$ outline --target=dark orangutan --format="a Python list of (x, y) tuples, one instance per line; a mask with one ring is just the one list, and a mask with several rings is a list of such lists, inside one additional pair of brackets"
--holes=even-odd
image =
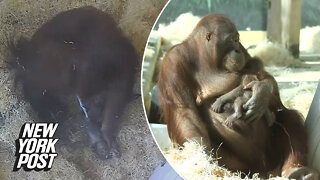
[[(211, 14), (202, 18), (191, 34), (186, 40), (170, 49), (163, 60), (159, 78), (159, 95), (163, 117), (168, 126), (169, 135), (173, 142), (181, 145), (188, 140), (194, 140), (205, 146), (208, 152), (215, 148), (220, 158), (219, 164), (235, 171), (240, 170), (244, 172), (259, 173), (262, 177), (266, 177), (270, 174), (299, 179), (306, 178), (318, 178), (317, 171), (307, 167), (307, 139), (302, 117), (296, 111), (287, 109), (282, 105), (277, 84), (272, 76), (262, 69), (256, 75), (257, 81), (252, 81), (246, 88), (252, 90), (252, 96), (243, 106), (244, 112), (240, 119), (234, 122), (238, 126), (227, 126), (224, 121), (235, 112), (224, 112), (218, 113), (213, 110), (212, 105), (219, 97), (233, 90), (239, 86), (244, 75), (246, 66), (251, 66), (252, 59), (239, 41), (239, 35), (235, 26), (226, 16), (219, 14)], [(270, 128), (265, 118), (267, 111), (274, 113), (275, 121)]]
[[(68, 107), (64, 99), (69, 98), (73, 103), (74, 109), (81, 109), (85, 117), (88, 132), (93, 148), (101, 158), (109, 158), (113, 156), (120, 156), (120, 150), (116, 138), (118, 132), (121, 124), (120, 117), (126, 105), (132, 98), (132, 90), (135, 76), (135, 72), (138, 66), (137, 56), (133, 47), (129, 41), (124, 35), (110, 16), (92, 7), (84, 7), (63, 12), (59, 14), (37, 30), (30, 40), (25, 40), (21, 39), (16, 45), (11, 47), (12, 55), (13, 53), (12, 63), (16, 73), (16, 82), (21, 82), (24, 96), (30, 103), (33, 108), (38, 114), (40, 120), (46, 122), (58, 122), (62, 123), (66, 120), (65, 113)], [(63, 126), (59, 125), (58, 131), (68, 128), (68, 123)]]

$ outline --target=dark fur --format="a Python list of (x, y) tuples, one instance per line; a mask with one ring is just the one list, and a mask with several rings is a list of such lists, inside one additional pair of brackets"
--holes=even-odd
[[(109, 156), (110, 153), (120, 154), (116, 138), (121, 123), (120, 118), (126, 105), (132, 97), (132, 90), (138, 65), (137, 55), (132, 45), (117, 26), (113, 19), (108, 15), (92, 7), (83, 7), (60, 13), (37, 30), (30, 40), (20, 39), (15, 47), (10, 47), (13, 55), (11, 62), (15, 70), (16, 74), (15, 78), (17, 82), (21, 83), (24, 96), (38, 114), (41, 121), (51, 122), (56, 121), (61, 122), (65, 120), (64, 112), (69, 110), (64, 100), (68, 98), (74, 101), (75, 108), (80, 108), (79, 104), (76, 97), (79, 96), (88, 111), (87, 125), (92, 144), (99, 155), (104, 158)], [(59, 127), (60, 130), (67, 127)]]
[[(252, 95), (246, 108), (246, 118), (256, 117), (251, 124), (244, 121), (238, 121), (238, 128), (230, 128), (223, 123), (233, 112), (215, 113), (211, 107), (217, 98), (229, 92), (240, 85), (243, 73), (239, 72), (251, 60), (250, 56), (238, 40), (236, 27), (226, 16), (219, 14), (211, 14), (202, 18), (192, 33), (186, 40), (170, 49), (164, 58), (159, 77), (159, 97), (163, 116), (168, 126), (169, 135), (173, 142), (181, 145), (188, 140), (195, 140), (207, 147), (208, 153), (213, 149), (218, 152), (219, 163), (232, 170), (239, 170), (252, 173), (257, 172), (266, 177), (270, 174), (288, 176), (298, 168), (302, 166), (306, 166), (307, 140), (302, 118), (298, 112), (286, 109), (282, 104), (279, 95), (277, 84), (272, 76), (263, 70), (257, 74), (258, 81), (251, 87)], [(275, 114), (276, 122), (272, 127), (268, 127), (262, 116), (268, 109)], [(316, 175), (311, 171), (305, 171), (309, 174)], [(250, 113), (255, 116), (248, 117)]]

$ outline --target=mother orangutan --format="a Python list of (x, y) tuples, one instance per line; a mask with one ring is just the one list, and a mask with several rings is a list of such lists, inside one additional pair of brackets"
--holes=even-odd
[[(239, 34), (234, 24), (225, 16), (221, 14), (211, 14), (203, 17), (192, 33), (186, 40), (170, 49), (163, 60), (159, 78), (159, 92), (162, 114), (168, 126), (169, 135), (173, 142), (181, 145), (188, 140), (194, 140), (205, 146), (208, 152), (212, 149), (218, 150), (218, 154), (221, 158), (218, 163), (232, 170), (240, 170), (244, 172), (260, 173), (262, 177), (268, 177), (270, 174), (299, 179), (318, 179), (318, 172), (307, 167), (307, 138), (302, 119), (298, 112), (286, 108), (282, 105), (277, 84), (272, 76), (255, 64), (256, 58), (251, 58), (239, 41)], [(219, 97), (230, 92), (241, 85), (242, 77), (250, 73), (256, 76), (257, 80), (250, 83), (244, 88), (252, 91), (252, 96), (243, 106), (243, 114), (229, 126), (224, 121), (234, 113), (226, 104), (222, 104), (225, 108), (217, 109), (212, 107), (213, 103), (220, 101)], [(270, 110), (275, 117), (275, 121), (270, 127), (267, 122), (265, 114)]]

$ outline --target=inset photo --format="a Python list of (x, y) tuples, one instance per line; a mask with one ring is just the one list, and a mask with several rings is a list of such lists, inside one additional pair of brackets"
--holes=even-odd
[(149, 179), (155, 168), (162, 165), (165, 161), (152, 136), (145, 118), (141, 99), (140, 76), (143, 53), (151, 28), (168, 0), (129, 0), (125, 1), (111, 0), (101, 0), (97, 1), (87, 0), (0, 0), (0, 180), (18, 180), (22, 179), (37, 180), (67, 179), (71, 180), (130, 179)]
[(254, 1), (244, 0), (235, 1), (229, 0), (222, 1), (218, 0), (196, 1), (171, 0), (162, 12), (151, 32), (145, 52), (141, 77), (143, 101), (146, 115), (154, 138), (169, 163), (184, 179), (319, 179), (320, 161), (319, 119), (319, 97), (320, 89), (316, 90), (320, 80), (320, 9), (318, 0), (303, 1), (299, 0), (258, 0)]

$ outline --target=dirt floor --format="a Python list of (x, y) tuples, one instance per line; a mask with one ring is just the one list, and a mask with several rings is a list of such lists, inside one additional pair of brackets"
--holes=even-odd
[[(58, 155), (54, 162), (52, 169), (46, 172), (24, 171), (12, 172), (13, 165), (15, 160), (15, 141), (18, 137), (21, 126), (26, 122), (32, 122), (37, 119), (36, 115), (21, 95), (19, 89), (15, 89), (13, 83), (13, 72), (5, 68), (4, 60), (7, 55), (6, 46), (8, 40), (16, 40), (21, 36), (28, 38), (45, 22), (59, 12), (78, 7), (87, 5), (91, 5), (112, 15), (120, 27), (129, 38), (135, 47), (140, 57), (142, 57), (144, 47), (150, 31), (155, 20), (162, 8), (166, 4), (166, 0), (157, 1), (151, 0), (127, 0), (129, 1), (105, 0), (86, 1), (68, 0), (43, 1), (31, 0), (0, 0), (0, 117), (0, 179), (147, 179), (151, 174), (155, 167), (162, 163), (164, 159), (152, 137), (145, 119), (140, 97), (136, 99), (129, 104), (125, 113), (122, 117), (124, 121), (122, 128), (118, 136), (123, 156), (119, 159), (113, 159), (105, 161), (98, 159), (92, 151), (88, 142), (88, 138), (86, 134), (81, 111), (77, 108), (65, 123), (69, 128), (67, 133), (73, 144), (64, 144), (61, 142), (57, 149)], [(137, 81), (134, 90), (135, 93), (140, 93), (139, 78), (137, 73)]]

